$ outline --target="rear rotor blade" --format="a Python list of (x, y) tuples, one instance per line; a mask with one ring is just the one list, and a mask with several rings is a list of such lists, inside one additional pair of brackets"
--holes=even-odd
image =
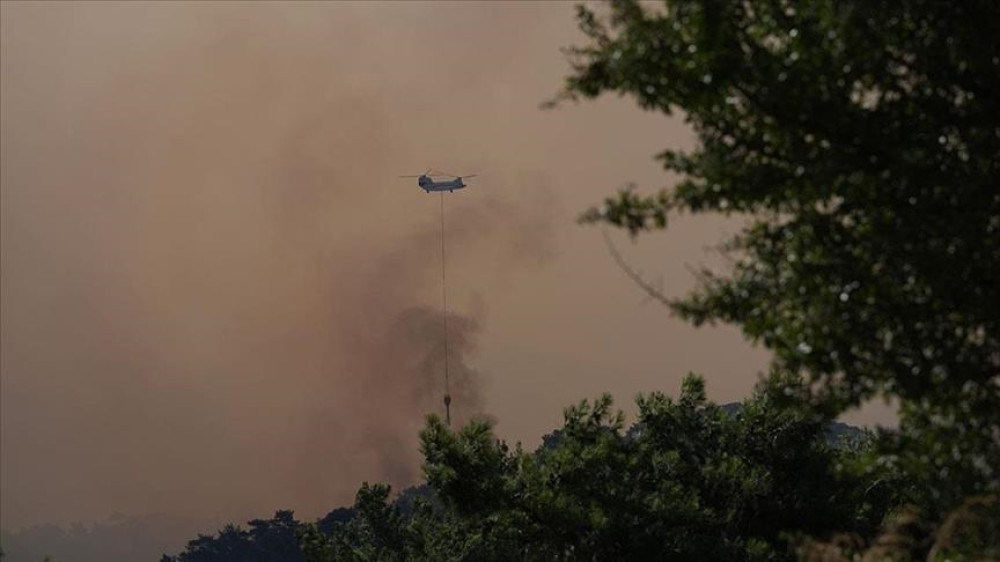
[(434, 170), (437, 174), (455, 178), (468, 178), (475, 177), (477, 174), (465, 175), (453, 174), (438, 170)]

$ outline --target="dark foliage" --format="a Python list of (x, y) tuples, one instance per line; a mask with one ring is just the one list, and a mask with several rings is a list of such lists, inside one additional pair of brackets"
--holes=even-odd
[(875, 532), (893, 499), (893, 486), (872, 486), (879, 475), (863, 470), (864, 446), (834, 447), (827, 439), (824, 423), (807, 412), (790, 406), (785, 391), (797, 381), (786, 378), (781, 385), (767, 384), (740, 408), (730, 413), (706, 401), (701, 378), (689, 377), (678, 401), (658, 393), (639, 399), (639, 423), (626, 432), (608, 397), (567, 409), (565, 424), (533, 454), (497, 442), (487, 422), (473, 422), (454, 433), (433, 416), (422, 434), (427, 482), (436, 495), (433, 502), (418, 500), (409, 515), (388, 501), (388, 488), (363, 486), (354, 508), (359, 516), (336, 526), (330, 536), (313, 527), (303, 535), (310, 562), (337, 560), (687, 560), (698, 558), (721, 560), (788, 560), (794, 557), (793, 545), (800, 536), (821, 536), (832, 528), (869, 536)]
[(684, 178), (676, 187), (647, 197), (627, 190), (584, 217), (639, 232), (665, 228), (670, 212), (740, 213), (750, 224), (725, 246), (735, 263), (726, 274), (704, 271), (698, 291), (670, 302), (673, 311), (696, 324), (717, 321), (738, 324), (747, 336), (775, 353), (775, 370), (803, 373), (814, 383), (809, 394), (814, 410), (828, 418), (879, 394), (899, 400), (902, 431), (883, 436), (883, 458), (905, 468), (923, 492), (913, 497), (939, 518), (969, 495), (1000, 493), (1000, 149), (1000, 3), (984, 1), (944, 3), (933, 0), (813, 0), (798, 2), (670, 0), (657, 7), (626, 0), (612, 2), (606, 18), (582, 6), (578, 18), (589, 44), (572, 50), (575, 66), (562, 97), (593, 97), (607, 91), (628, 95), (649, 111), (681, 112), (699, 136), (698, 148), (688, 153), (669, 149), (659, 156), (665, 167)]
[(304, 562), (305, 559), (299, 546), (298, 537), (302, 524), (295, 519), (292, 511), (277, 511), (272, 519), (249, 521), (247, 529), (230, 524), (214, 535), (202, 535), (189, 542), (185, 551), (175, 556), (163, 556), (160, 562)]

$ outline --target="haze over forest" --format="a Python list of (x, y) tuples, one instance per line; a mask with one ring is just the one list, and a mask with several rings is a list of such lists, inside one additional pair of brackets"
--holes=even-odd
[[(113, 514), (165, 513), (239, 521), (287, 507), (306, 519), (350, 501), (363, 479), (406, 486), (419, 480), (418, 429), (442, 400), (438, 199), (398, 176), (435, 168), (478, 175), (471, 189), (446, 195), (449, 303), (460, 317), (452, 325), (457, 418), (483, 412), (496, 420), (499, 437), (532, 445), (559, 423), (561, 407), (608, 390), (624, 407), (640, 391), (676, 389), (689, 370), (706, 375), (709, 397), (721, 403), (746, 397), (768, 359), (730, 327), (695, 329), (649, 301), (613, 266), (597, 229), (574, 224), (579, 213), (628, 181), (653, 189), (673, 181), (651, 157), (664, 148), (689, 146), (693, 139), (679, 118), (664, 119), (616, 98), (543, 112), (538, 105), (555, 94), (568, 67), (560, 48), (579, 40), (570, 3), (414, 4), (323, 3), (2, 3), (2, 167), (2, 330), (0, 520), (4, 528), (100, 521)], [(614, 236), (628, 260), (678, 295), (695, 282), (685, 265), (718, 263), (710, 248), (734, 228), (730, 222), (681, 216), (667, 233), (632, 243)], [(857, 423), (888, 422), (890, 414), (881, 406), (848, 419)]]

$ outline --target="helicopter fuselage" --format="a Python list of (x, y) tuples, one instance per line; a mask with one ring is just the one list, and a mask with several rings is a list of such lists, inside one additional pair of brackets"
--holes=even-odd
[(455, 190), (467, 187), (459, 176), (456, 179), (447, 181), (433, 181), (429, 176), (420, 176), (418, 180), (418, 186), (427, 193), (447, 191), (452, 192)]

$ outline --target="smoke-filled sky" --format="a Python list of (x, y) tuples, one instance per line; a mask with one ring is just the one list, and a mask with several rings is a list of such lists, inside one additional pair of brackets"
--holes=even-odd
[[(693, 138), (681, 120), (642, 112), (626, 99), (609, 98), (543, 112), (538, 106), (556, 93), (569, 66), (559, 48), (580, 42), (570, 3), (101, 3), (2, 3), (2, 226), (1, 524), (10, 529), (43, 522), (94, 521), (111, 514), (167, 512), (239, 520), (288, 507), (309, 518), (350, 500), (363, 479), (410, 485), (420, 477), (416, 435), (427, 412), (440, 411), (443, 392), (439, 198), (396, 176), (435, 168), (478, 175), (470, 189), (446, 195), (450, 340), (456, 416), (486, 414), (496, 420), (499, 436), (531, 446), (560, 422), (565, 405), (610, 390), (626, 410), (640, 391), (676, 392), (687, 371), (705, 374), (711, 398), (723, 402), (746, 397), (768, 357), (729, 328), (695, 330), (647, 301), (614, 265), (596, 228), (575, 225), (577, 214), (630, 180), (649, 190), (671, 184), (650, 156), (664, 148), (690, 146)], [(678, 217), (664, 234), (618, 243), (626, 259), (674, 296), (693, 286), (687, 266), (719, 262), (707, 249), (737, 226), (711, 217)], [(861, 414), (855, 421), (884, 420), (883, 409)]]

